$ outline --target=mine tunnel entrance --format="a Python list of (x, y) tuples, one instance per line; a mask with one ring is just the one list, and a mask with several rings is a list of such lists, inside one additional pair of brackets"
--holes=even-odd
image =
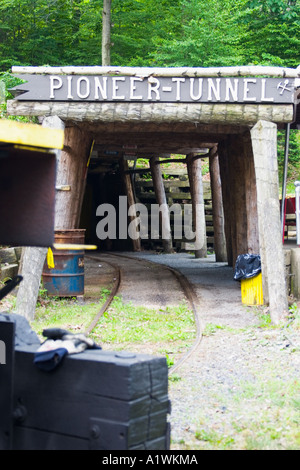
[[(127, 251), (152, 250), (165, 251), (164, 234), (162, 230), (161, 203), (168, 205), (171, 236), (171, 252), (195, 251), (194, 227), (192, 222), (193, 196), (199, 204), (201, 217), (198, 223), (203, 225), (202, 244), (204, 244), (202, 256), (214, 250), (214, 229), (210, 172), (212, 168), (209, 162), (213, 149), (216, 154), (217, 146), (216, 142), (208, 142), (206, 136), (199, 135), (182, 126), (181, 132), (175, 132), (170, 129), (166, 132), (159, 134), (147, 131), (147, 124), (143, 132), (133, 133), (130, 127), (127, 132), (120, 135), (113, 133), (109, 136), (106, 132), (105, 144), (101, 142), (101, 135), (95, 137), (89, 161), (85, 192), (81, 209), (80, 228), (86, 229), (86, 243), (98, 245), (100, 251)], [(132, 219), (129, 205), (135, 203), (139, 222), (135, 229), (139, 232), (139, 242), (133, 242), (129, 227)], [(222, 237), (223, 260), (225, 261), (226, 244), (224, 232), (224, 220), (219, 220), (219, 233)], [(219, 206), (218, 213), (223, 214), (221, 192), (221, 187), (214, 189), (220, 193), (215, 204)], [(193, 191), (193, 168), (196, 163), (197, 173), (200, 178)]]

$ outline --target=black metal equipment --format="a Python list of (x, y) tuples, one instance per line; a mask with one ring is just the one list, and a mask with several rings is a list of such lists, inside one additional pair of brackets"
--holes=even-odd
[(52, 246), (54, 239), (54, 218), (55, 196), (56, 158), (54, 153), (46, 152), (42, 149), (19, 148), (13, 145), (0, 145), (0, 244), (14, 246)]
[(55, 369), (47, 373), (34, 365), (34, 358), (41, 343), (24, 318), (18, 315), (0, 314), (0, 340), (6, 343), (6, 364), (0, 365), (1, 396), (0, 403), (0, 450), (10, 449), (17, 450), (169, 450), (170, 429), (167, 417), (170, 410), (168, 395), (168, 372), (165, 358), (124, 352), (114, 352), (95, 349), (90, 349), (78, 354), (67, 355)]

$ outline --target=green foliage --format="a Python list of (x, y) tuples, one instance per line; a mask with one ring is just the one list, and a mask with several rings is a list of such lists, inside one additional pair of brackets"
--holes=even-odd
[(7, 99), (11, 99), (13, 95), (11, 94), (10, 89), (17, 85), (17, 84), (22, 83), (22, 80), (8, 72), (0, 73), (0, 119), (8, 119), (17, 121), (28, 122), (36, 122), (36, 117), (14, 116), (8, 116), (6, 109), (6, 103)]
[(0, 73), (0, 81), (3, 83), (4, 87), (4, 99), (11, 99), (12, 95), (9, 90), (15, 86), (23, 82), (22, 81), (22, 80), (8, 72), (2, 72), (4, 73)]
[(299, 20), (300, 12), (300, 8), (299, 1), (283, 0), (250, 0), (245, 3), (245, 9), (240, 12), (240, 20), (244, 27), (244, 33), (240, 39), (240, 44), (244, 51), (245, 56), (245, 60), (249, 63), (264, 65), (275, 65), (291, 67), (297, 67), (300, 62), (300, 24)]
[[(291, 130), (289, 138), (288, 166), (287, 176), (289, 179), (293, 179), (294, 182), (300, 178), (300, 130)], [(285, 143), (286, 138), (285, 135), (285, 131), (278, 131), (278, 157), (279, 177), (280, 181), (282, 180), (283, 170), (284, 165)]]
[(46, 64), (53, 65), (82, 64), (86, 59), (90, 65), (101, 62), (101, 29), (102, 25), (101, 16), (102, 0), (2, 0), (0, 7), (0, 12), (2, 21), (0, 27), (0, 67), (5, 71), (12, 65), (42, 65)]
[[(212, 66), (241, 65), (253, 63), (296, 66), (300, 63), (299, 56), (300, 27), (299, 18), (300, 9), (299, 1), (273, 0), (178, 0), (112, 0), (111, 57), (112, 65), (152, 66)], [(101, 65), (102, 14), (103, 0), (2, 0), (0, 6), (1, 23), (0, 28), (0, 70), (5, 71), (13, 65)]]
[(173, 66), (215, 66), (238, 65), (243, 63), (243, 58), (242, 51), (238, 49), (236, 39), (240, 29), (239, 25), (235, 20), (238, 2), (230, 0), (182, 0), (181, 5), (180, 20), (181, 26), (179, 34), (166, 39), (163, 43), (161, 43), (155, 52), (156, 60), (160, 65)]

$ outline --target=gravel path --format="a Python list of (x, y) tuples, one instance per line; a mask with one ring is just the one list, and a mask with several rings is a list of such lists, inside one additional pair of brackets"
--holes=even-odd
[[(292, 327), (270, 329), (258, 327), (259, 320), (255, 308), (250, 308), (241, 304), (240, 286), (233, 278), (233, 270), (224, 263), (215, 263), (213, 256), (199, 260), (188, 254), (171, 255), (141, 254), (129, 254), (179, 269), (195, 287), (201, 307), (201, 319), (209, 333), (202, 337), (201, 343), (190, 359), (176, 371), (176, 377), (170, 383), (172, 449), (216, 449), (229, 448), (234, 449), (257, 448), (265, 449), (272, 448), (279, 449), (294, 448), (295, 444), (300, 448), (300, 435), (293, 436), (294, 441), (290, 443), (289, 432), (293, 432), (293, 425), (288, 424), (290, 418), (300, 425), (300, 387), (299, 383), (300, 371), (300, 330)], [(288, 403), (296, 403), (294, 416), (281, 416), (287, 411), (278, 405), (280, 397)], [(271, 431), (263, 431), (265, 425)], [(288, 392), (294, 383), (293, 392)]]

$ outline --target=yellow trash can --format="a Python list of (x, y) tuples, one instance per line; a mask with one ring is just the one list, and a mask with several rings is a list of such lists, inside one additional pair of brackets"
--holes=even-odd
[(261, 273), (256, 276), (248, 279), (241, 279), (241, 293), (242, 303), (248, 305), (263, 305), (263, 298), (262, 277)]

